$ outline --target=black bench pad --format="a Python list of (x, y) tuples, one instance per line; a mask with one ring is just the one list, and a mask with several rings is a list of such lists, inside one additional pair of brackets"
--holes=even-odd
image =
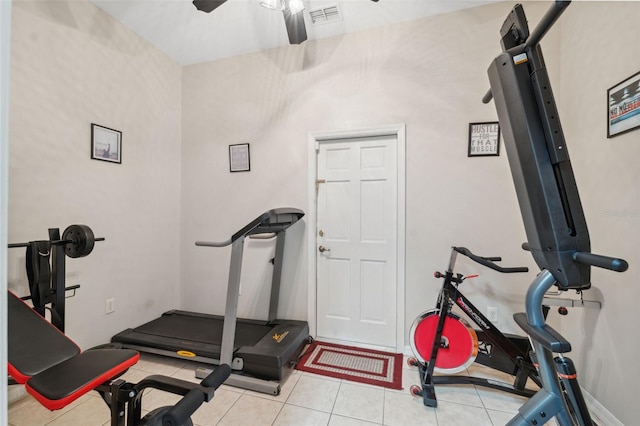
[(42, 317), (12, 292), (8, 292), (7, 302), (8, 314), (8, 351), (9, 373), (18, 383), (24, 383), (31, 377), (45, 370), (58, 363), (75, 356), (81, 352), (77, 345)]
[(139, 353), (133, 350), (117, 349), (100, 349), (90, 350), (82, 353), (76, 344), (21, 300), (14, 294), (8, 291), (8, 372), (19, 383), (25, 383), (27, 391), (37, 399), (42, 405), (51, 410), (62, 408), (96, 387), (117, 377), (138, 361)]
[(133, 350), (121, 349), (96, 349), (84, 352), (79, 355), (62, 362), (32, 377), (26, 384), (27, 391), (37, 399), (42, 405), (51, 410), (61, 409), (84, 394), (120, 375), (139, 360), (139, 353)]

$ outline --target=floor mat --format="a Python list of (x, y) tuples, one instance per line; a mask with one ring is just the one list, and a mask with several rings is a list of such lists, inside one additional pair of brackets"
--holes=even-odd
[(296, 365), (296, 369), (322, 375), (399, 390), (402, 389), (402, 354), (396, 354), (347, 346), (326, 343), (315, 341), (307, 349)]

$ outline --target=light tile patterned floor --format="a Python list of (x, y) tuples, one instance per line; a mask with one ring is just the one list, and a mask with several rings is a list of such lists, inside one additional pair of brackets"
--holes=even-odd
[[(307, 426), (312, 426), (431, 425), (435, 426), (456, 425), (504, 425), (514, 414), (525, 399), (514, 395), (468, 385), (437, 386), (438, 408), (424, 407), (421, 398), (412, 397), (408, 390), (411, 385), (419, 383), (418, 370), (403, 364), (403, 391), (392, 390), (335, 379), (295, 370), (284, 385), (280, 396), (271, 396), (222, 385), (216, 393), (213, 401), (202, 406), (192, 417), (194, 424), (200, 426)], [(109, 410), (97, 393), (92, 391), (61, 411), (50, 412), (29, 396), (13, 403), (9, 408), (9, 425), (14, 426), (96, 426), (109, 425)], [(151, 374), (162, 374), (194, 381), (195, 363), (152, 355), (143, 354), (140, 361), (123, 376), (125, 380), (136, 382)], [(157, 390), (146, 391), (143, 400), (143, 410), (174, 404), (179, 397)], [(473, 365), (469, 372), (473, 375), (500, 379), (509, 378), (485, 367)]]

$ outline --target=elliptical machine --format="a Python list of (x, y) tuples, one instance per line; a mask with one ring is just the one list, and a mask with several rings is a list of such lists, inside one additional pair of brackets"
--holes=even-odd
[(530, 337), (537, 360), (542, 387), (519, 411), (508, 425), (541, 425), (555, 416), (560, 426), (593, 424), (579, 387), (575, 368), (571, 360), (563, 355), (571, 350), (571, 343), (546, 323), (542, 306), (545, 294), (553, 285), (563, 292), (570, 289), (581, 291), (590, 288), (590, 267), (594, 266), (620, 272), (628, 268), (627, 261), (590, 253), (590, 239), (555, 101), (539, 42), (571, 2), (556, 0), (530, 35), (522, 5), (516, 5), (507, 17), (500, 30), (503, 51), (490, 64), (488, 71), (491, 90), (482, 98), (485, 104), (494, 99), (528, 241), (522, 247), (530, 252), (541, 271), (528, 288), (525, 300), (526, 313), (515, 313), (514, 320)]

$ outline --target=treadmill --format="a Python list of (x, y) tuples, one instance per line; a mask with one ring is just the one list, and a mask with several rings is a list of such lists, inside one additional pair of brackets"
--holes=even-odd
[[(234, 372), (224, 384), (274, 395), (280, 394), (280, 385), (288, 376), (306, 344), (311, 342), (307, 321), (276, 319), (277, 314), (286, 230), (304, 216), (304, 212), (294, 208), (279, 208), (265, 212), (235, 233), (230, 239), (222, 242), (197, 241), (195, 245), (205, 247), (232, 247), (225, 312), (224, 316), (213, 315), (175, 310), (168, 311), (159, 318), (133, 329), (124, 330), (113, 337), (111, 341), (135, 350), (215, 365), (229, 364)], [(247, 236), (257, 238), (276, 238), (275, 256), (271, 261), (273, 268), (268, 320), (237, 319), (237, 310), (244, 242)], [(196, 377), (205, 377), (207, 369), (197, 368)]]

